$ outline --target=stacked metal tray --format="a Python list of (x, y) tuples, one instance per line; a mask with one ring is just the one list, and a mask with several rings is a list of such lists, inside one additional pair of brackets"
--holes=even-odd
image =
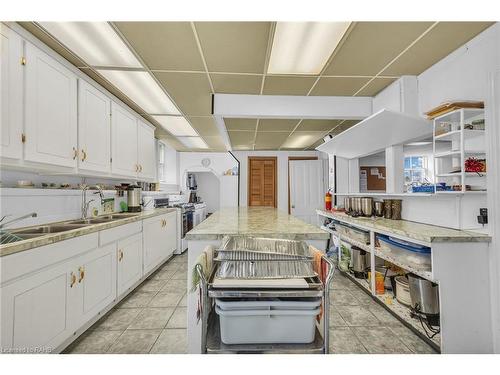
[(281, 239), (246, 237), (226, 237), (217, 253), (215, 260), (219, 263), (216, 274), (217, 278), (262, 279), (305, 278), (317, 276), (313, 268), (313, 256), (310, 251), (308, 246), (304, 242), (291, 240)]

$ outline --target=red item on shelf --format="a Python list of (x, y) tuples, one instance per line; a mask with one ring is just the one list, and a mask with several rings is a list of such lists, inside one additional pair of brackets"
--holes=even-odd
[(325, 195), (325, 210), (330, 211), (332, 208), (332, 193), (331, 195), (330, 191), (327, 191)]
[(486, 172), (486, 160), (482, 159), (478, 159), (473, 157), (471, 157), (466, 160), (465, 161), (465, 171), (468, 172), (474, 172), (478, 173), (482, 172)]

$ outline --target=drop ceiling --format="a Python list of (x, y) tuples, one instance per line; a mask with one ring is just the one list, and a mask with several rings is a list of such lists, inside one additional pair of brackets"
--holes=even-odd
[[(168, 95), (178, 111), (194, 129), (194, 133), (201, 141), (179, 138), (169, 131), (168, 122), (161, 118), (163, 126), (153, 116), (165, 113), (154, 113), (124, 88), (111, 84), (104, 72), (68, 50), (61, 41), (56, 41), (35, 23), (23, 22), (23, 26), (108, 89), (158, 127), (155, 135), (180, 151), (226, 151), (223, 139), (211, 115), (211, 94), (218, 93), (273, 95), (318, 95), (373, 96), (404, 74), (415, 75), (419, 74), (490, 26), (492, 22), (353, 22), (319, 74), (267, 74), (276, 22), (115, 22), (110, 24), (142, 64), (141, 71), (147, 72)], [(328, 120), (250, 119), (224, 119), (233, 150), (301, 150), (314, 149), (328, 133), (336, 134), (354, 125), (356, 121)]]

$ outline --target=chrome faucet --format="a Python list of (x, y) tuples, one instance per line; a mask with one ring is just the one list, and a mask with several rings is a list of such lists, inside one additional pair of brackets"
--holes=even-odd
[[(95, 199), (92, 199), (87, 202), (86, 197), (86, 192), (93, 186), (89, 185), (88, 185), (83, 187), (82, 192), (82, 204), (81, 208), (82, 214), (82, 219), (86, 219), (88, 214), (88, 210), (89, 206), (92, 201), (95, 201)], [(103, 192), (100, 186), (98, 185), (94, 185), (94, 186), (98, 191), (93, 193), (95, 194), (99, 194), (100, 196), (101, 205), (102, 205), (104, 201), (104, 197)]]
[(37, 217), (37, 213), (36, 212), (32, 212), (32, 213), (27, 214), (16, 218), (11, 220), (4, 223), (2, 223), (5, 218), (12, 215), (7, 215), (3, 216), (0, 220), (0, 229), (8, 225), (25, 219), (31, 217)]

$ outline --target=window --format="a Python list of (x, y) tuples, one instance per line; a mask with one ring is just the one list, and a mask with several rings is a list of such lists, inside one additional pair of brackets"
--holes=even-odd
[(165, 144), (161, 142), (158, 142), (158, 178), (160, 182), (165, 181), (165, 172), (166, 168), (165, 161)]
[(425, 182), (429, 182), (427, 174), (427, 170), (428, 164), (427, 157), (421, 156), (412, 156), (410, 157), (405, 157), (404, 162), (404, 171), (405, 185), (411, 185), (416, 183), (420, 184)]

